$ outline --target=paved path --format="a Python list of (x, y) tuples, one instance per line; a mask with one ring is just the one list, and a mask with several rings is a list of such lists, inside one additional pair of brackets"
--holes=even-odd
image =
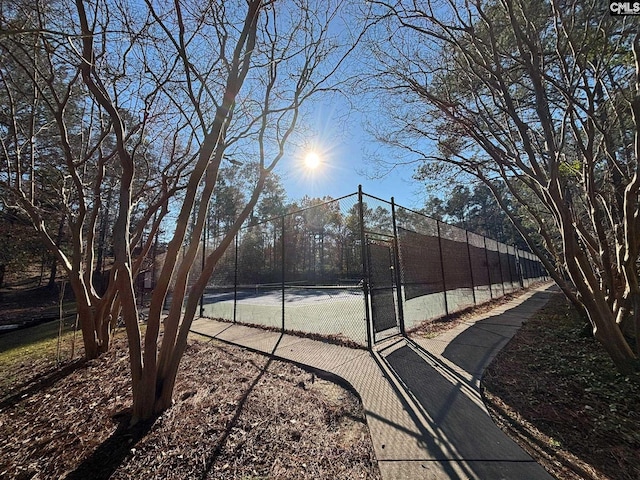
[(430, 340), (409, 341), (401, 338), (389, 341), (372, 353), (329, 344), (322, 342), (203, 318), (193, 322), (192, 331), (334, 375), (354, 388), (361, 397), (376, 454), (383, 479), (508, 479), (549, 480), (553, 478), (495, 425), (488, 415), (480, 397), (479, 384), (483, 370), (524, 321), (545, 305), (552, 293), (545, 287), (540, 287)]

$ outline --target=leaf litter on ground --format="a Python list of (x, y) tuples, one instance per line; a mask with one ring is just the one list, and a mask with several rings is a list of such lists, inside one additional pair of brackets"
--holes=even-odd
[[(262, 478), (379, 479), (379, 471), (360, 402), (353, 393), (291, 364), (214, 341), (191, 340), (182, 363), (174, 397), (175, 405), (150, 424), (128, 429), (131, 393), (125, 339), (119, 336), (109, 352), (99, 359), (79, 364), (52, 383), (21, 394), (5, 384), (0, 393), (0, 478), (7, 478), (114, 478)], [(28, 367), (16, 365), (20, 375), (40, 376), (37, 366), (50, 370), (54, 365), (40, 362)]]

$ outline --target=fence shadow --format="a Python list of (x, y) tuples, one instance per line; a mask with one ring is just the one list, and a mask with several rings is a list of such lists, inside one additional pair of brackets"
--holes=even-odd
[(427, 361), (411, 343), (407, 343), (393, 351), (380, 357), (403, 390), (403, 394), (412, 400), (411, 408), (416, 409), (427, 424), (423, 429), (433, 436), (434, 445), (448, 445), (446, 450), (440, 447), (432, 449), (437, 460), (442, 460), (443, 465), (448, 465), (448, 460), (454, 460), (463, 472), (463, 476), (452, 470), (448, 474), (448, 478), (458, 479), (465, 478), (503, 478), (501, 469), (503, 463), (522, 462), (530, 462), (530, 457), (495, 425), (492, 420), (469, 394), (469, 385), (459, 379), (452, 381), (444, 376), (440, 370), (444, 365), (434, 365)]
[(64, 366), (48, 372), (42, 375), (16, 386), (11, 393), (0, 401), (0, 410), (16, 405), (20, 401), (24, 400), (41, 391), (52, 386), (75, 371), (85, 366), (87, 361), (83, 358), (72, 361)]
[(442, 355), (445, 358), (472, 375), (478, 379), (499, 351), (508, 343), (528, 317), (526, 312), (539, 310), (547, 303), (553, 294), (553, 289), (547, 289), (526, 300), (522, 303), (508, 310), (508, 315), (499, 313), (478, 321), (462, 332), (447, 345)]

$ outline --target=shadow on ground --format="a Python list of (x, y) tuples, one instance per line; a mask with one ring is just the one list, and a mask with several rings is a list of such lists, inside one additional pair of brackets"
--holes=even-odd
[(130, 428), (131, 415), (129, 411), (125, 411), (114, 416), (114, 419), (118, 424), (116, 431), (105, 441), (71, 473), (65, 477), (68, 480), (84, 480), (88, 479), (97, 480), (108, 480), (126, 458), (131, 455), (131, 450), (151, 429), (154, 421), (142, 422)]
[(51, 371), (44, 375), (29, 380), (28, 382), (15, 386), (12, 393), (0, 401), (0, 410), (13, 406), (17, 403), (24, 400), (32, 395), (52, 386), (59, 381), (87, 364), (85, 359), (77, 359), (69, 363), (64, 366)]
[[(84, 480), (89, 478), (93, 480), (108, 480), (127, 459), (132, 454), (131, 450), (152, 430), (155, 419), (130, 426), (131, 420), (131, 415), (129, 411), (123, 411), (113, 417), (118, 426), (115, 432), (106, 440), (72, 472), (65, 479), (70, 480)], [(248, 399), (267, 371), (275, 358), (273, 354), (276, 350), (281, 340), (281, 336), (274, 347), (268, 360), (260, 369), (259, 373), (253, 380), (240, 399), (235, 409), (235, 413), (218, 440), (215, 448), (206, 459), (204, 470), (199, 478), (204, 479), (210, 474), (224, 446), (237, 423)]]

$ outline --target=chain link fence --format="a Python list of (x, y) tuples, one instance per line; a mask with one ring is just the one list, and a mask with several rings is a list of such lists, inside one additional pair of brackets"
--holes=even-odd
[[(368, 347), (381, 339), (472, 306), (486, 302), (542, 279), (545, 275), (540, 261), (532, 254), (430, 218), (420, 213), (360, 192), (337, 199), (315, 204), (267, 221), (253, 223), (241, 230), (218, 264), (202, 299), (202, 313), (206, 317), (323, 337)], [(204, 238), (205, 254), (218, 247), (221, 237)]]
[(431, 321), (502, 296), (546, 278), (541, 262), (533, 254), (425, 216), (420, 213), (395, 205), (397, 238), (401, 269), (400, 277), (403, 293), (403, 319), (405, 329), (409, 330), (426, 321)]
[[(253, 224), (241, 230), (209, 282), (204, 298), (203, 309), (205, 316), (230, 321), (322, 336), (367, 346), (363, 284), (362, 251), (359, 228), (359, 211), (357, 195), (353, 194), (342, 198), (313, 205), (264, 222)], [(215, 248), (215, 240), (207, 244), (207, 250)]]

